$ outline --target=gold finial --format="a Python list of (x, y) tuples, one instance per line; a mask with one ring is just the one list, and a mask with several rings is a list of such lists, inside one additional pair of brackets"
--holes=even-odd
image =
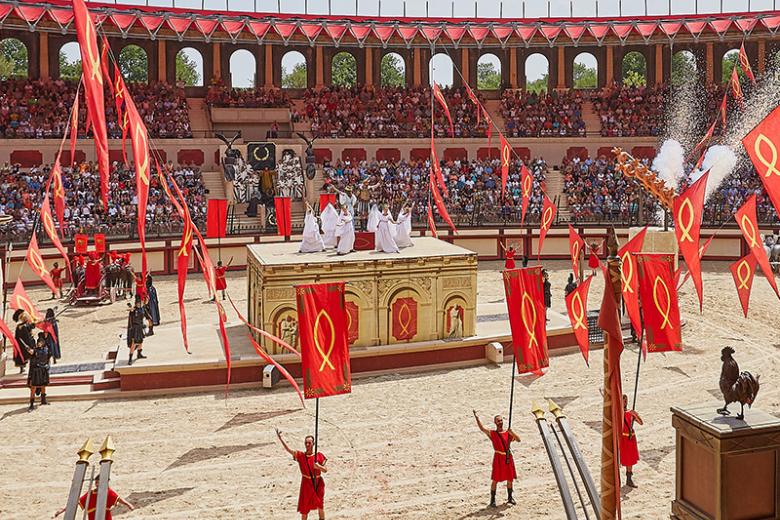
[(532, 404), (532, 408), (531, 412), (535, 417), (537, 421), (543, 419), (544, 419), (544, 412), (542, 408), (540, 407), (538, 403), (534, 402)]
[(554, 415), (556, 419), (563, 418), (566, 416), (560, 406), (551, 399), (547, 398), (548, 402), (549, 411)]
[(107, 435), (99, 451), (101, 455), (101, 461), (111, 461), (113, 453), (116, 452), (114, 442), (111, 436)]
[(89, 459), (94, 452), (94, 448), (90, 438), (88, 438), (84, 443), (82, 447), (77, 451), (79, 458), (78, 463), (88, 463)]

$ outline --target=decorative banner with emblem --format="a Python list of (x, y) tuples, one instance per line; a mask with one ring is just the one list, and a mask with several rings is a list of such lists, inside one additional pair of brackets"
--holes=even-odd
[(395, 339), (401, 341), (414, 339), (417, 333), (417, 301), (410, 297), (397, 298), (391, 306), (392, 326), (392, 334)]
[(547, 233), (550, 229), (552, 224), (555, 219), (557, 212), (557, 208), (545, 193), (543, 200), (543, 206), (540, 224), (540, 232), (538, 246), (537, 257), (539, 260), (542, 250), (544, 241)]
[(248, 162), (253, 170), (274, 170), (276, 167), (276, 147), (275, 143), (269, 142), (251, 142), (247, 144), (247, 154)]
[(568, 314), (576, 340), (586, 363), (589, 365), (589, 342), (587, 308), (587, 303), (589, 287), (594, 275), (591, 275), (573, 291), (565, 297), (565, 301)]
[(674, 254), (634, 254), (639, 282), (639, 293), (641, 304), (645, 336), (647, 343), (648, 352), (682, 351), (682, 346), (680, 317), (676, 287), (674, 283)]
[(703, 303), (703, 287), (699, 252), (700, 248), (700, 231), (703, 215), (703, 209), (706, 187), (709, 174), (709, 170), (673, 200), (673, 208), (676, 239), (693, 281), (699, 300), (701, 313)]
[(730, 269), (738, 294), (745, 318), (748, 316), (748, 312), (749, 302), (753, 279), (756, 271), (757, 261), (755, 257), (752, 253), (748, 254), (732, 264), (731, 263)]
[(351, 345), (359, 339), (359, 306), (354, 302), (350, 301), (346, 301), (345, 306), (347, 317), (348, 344)]
[(772, 202), (777, 213), (780, 214), (780, 153), (778, 153), (778, 143), (780, 143), (780, 106), (778, 106), (742, 140), (744, 146), (763, 184), (765, 190)]
[(304, 395), (307, 399), (323, 397), (351, 392), (351, 374), (347, 335), (348, 331), (348, 319), (345, 305), (344, 282), (302, 285), (296, 286), (296, 294), (300, 340), (301, 366), (304, 384)]
[(635, 253), (639, 253), (642, 249), (648, 227), (646, 226), (622, 247), (617, 251), (621, 261), (621, 290), (625, 307), (633, 328), (638, 335), (642, 328), (639, 304), (638, 281)]
[(548, 349), (546, 333), (546, 316), (543, 302), (542, 271), (541, 266), (508, 270), (503, 272), (504, 283), (513, 345), (519, 374), (532, 372), (538, 375), (544, 375), (542, 369), (549, 366)]
[(755, 258), (762, 271), (778, 297), (780, 297), (780, 293), (766, 252), (763, 246), (757, 222), (757, 197), (753, 193), (737, 211), (734, 216), (741, 230), (747, 246)]

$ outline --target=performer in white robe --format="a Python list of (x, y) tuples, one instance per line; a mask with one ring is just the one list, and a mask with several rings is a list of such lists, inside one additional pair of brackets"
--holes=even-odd
[(335, 248), (337, 243), (336, 233), (339, 216), (338, 212), (334, 209), (333, 205), (329, 203), (321, 212), (320, 218), (322, 225), (324, 247), (329, 248)]
[(300, 253), (310, 253), (323, 251), (325, 247), (322, 235), (320, 233), (319, 227), (317, 219), (314, 215), (313, 210), (307, 203), (306, 205), (306, 213), (304, 221), (303, 238), (299, 250)]
[(395, 223), (389, 210), (388, 206), (384, 204), (379, 218), (379, 222), (375, 234), (375, 247), (376, 251), (381, 251), (387, 253), (398, 253), (399, 249), (393, 237), (394, 233), (392, 228), (395, 227)]
[(349, 253), (353, 250), (355, 239), (355, 233), (353, 221), (353, 217), (348, 210), (347, 207), (343, 207), (337, 224), (336, 237), (338, 237), (337, 254), (342, 255)]
[(409, 247), (413, 245), (411, 238), (412, 226), (411, 222), (412, 210), (412, 206), (409, 204), (404, 204), (398, 215), (395, 238), (396, 243), (399, 248)]
[(370, 207), (371, 208), (368, 214), (367, 221), (366, 230), (369, 232), (376, 232), (379, 222), (381, 213), (375, 204)]

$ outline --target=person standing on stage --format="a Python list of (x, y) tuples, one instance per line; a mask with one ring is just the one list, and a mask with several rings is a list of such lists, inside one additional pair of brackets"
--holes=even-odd
[(54, 334), (46, 332), (47, 345), (54, 364), (57, 364), (57, 360), (61, 358), (61, 351), (59, 339), (58, 320), (57, 320), (53, 309), (49, 308), (46, 312), (44, 320), (49, 323)]
[(514, 246), (510, 245), (509, 248), (504, 248), (503, 244), (500, 244), (505, 253), (505, 270), (515, 269), (516, 265), (515, 260), (516, 251)]
[(35, 396), (39, 394), (41, 397), (41, 405), (48, 405), (46, 394), (46, 387), (49, 383), (49, 372), (50, 368), (49, 361), (50, 355), (46, 340), (45, 333), (41, 332), (38, 336), (35, 347), (30, 353), (30, 365), (27, 382), (30, 391), (30, 395), (28, 411), (34, 411)]
[[(226, 271), (229, 266), (223, 266), (222, 262), (220, 259), (214, 269), (215, 273), (215, 286), (216, 292), (222, 291), (222, 300), (226, 300), (226, 290), (227, 286), (226, 281)], [(215, 293), (211, 301), (216, 301), (217, 294)]]
[(413, 244), (411, 239), (412, 225), (411, 221), (412, 213), (412, 204), (407, 201), (402, 207), (398, 215), (395, 238), (396, 243), (399, 248), (411, 247)]
[(146, 280), (146, 290), (147, 294), (146, 309), (150, 317), (147, 336), (150, 336), (154, 334), (154, 326), (158, 326), (160, 323), (160, 318), (159, 301), (156, 288), (153, 285), (153, 280), (151, 274), (147, 273)]
[(494, 417), (495, 430), (490, 430), (485, 427), (477, 414), (476, 410), (472, 410), (479, 428), (490, 440), (493, 446), (494, 452), (492, 467), (491, 482), (490, 507), (496, 507), (496, 489), (499, 482), (507, 481), (507, 503), (513, 505), (517, 504), (513, 498), (513, 482), (517, 477), (515, 465), (510, 446), (511, 442), (520, 442), (519, 438), (511, 429), (503, 430), (503, 418), (500, 414)]
[(62, 298), (62, 292), (63, 282), (62, 275), (65, 269), (64, 268), (60, 268), (58, 262), (54, 262), (53, 267), (50, 271), (50, 275), (56, 290), (56, 292), (52, 292), (52, 299)]
[(601, 245), (592, 242), (589, 247), (590, 251), (588, 263), (589, 268), (592, 270), (592, 274), (595, 275), (600, 265), (598, 254), (599, 249)]
[(130, 348), (128, 365), (132, 365), (133, 361), (133, 356), (136, 351), (138, 352), (138, 359), (144, 359), (147, 357), (142, 354), (144, 335), (144, 319), (152, 320), (140, 297), (136, 296), (134, 306), (130, 309), (128, 317), (127, 336), (128, 347)]
[(324, 248), (335, 248), (337, 243), (336, 231), (339, 218), (339, 214), (333, 206), (332, 204), (328, 203), (321, 211), (320, 217), (323, 235)]
[(379, 252), (392, 253), (398, 253), (399, 249), (393, 237), (394, 233), (393, 228), (396, 224), (393, 219), (387, 204), (383, 204), (381, 213), (379, 213), (377, 227), (375, 233), (375, 250)]
[[(94, 520), (97, 506), (97, 499), (100, 475), (98, 474), (94, 480), (94, 486), (86, 493), (79, 498), (79, 505), (82, 509), (86, 509), (88, 520)], [(116, 493), (110, 486), (107, 491), (106, 510), (105, 520), (112, 520), (112, 515), (110, 511), (117, 503), (124, 504), (130, 511), (134, 510), (134, 506)], [(59, 517), (67, 508), (63, 508), (54, 514), (54, 518)]]
[(314, 438), (310, 436), (305, 436), (305, 452), (292, 450), (283, 439), (281, 430), (276, 429), (277, 435), (282, 445), (298, 464), (301, 475), (301, 480), (297, 510), (301, 515), (301, 520), (307, 520), (309, 512), (316, 509), (320, 520), (325, 520), (324, 505), (325, 484), (321, 474), (328, 471), (326, 466), (327, 458), (320, 452), (314, 453)]
[(643, 426), (642, 420), (636, 411), (628, 409), (628, 398), (624, 393), (623, 397), (623, 410), (624, 408), (622, 431), (619, 450), (620, 462), (622, 466), (626, 467), (626, 485), (634, 488), (638, 487), (634, 482), (632, 478), (633, 474), (633, 467), (639, 460), (638, 446), (633, 424), (636, 423)]
[(28, 313), (18, 308), (13, 315), (13, 319), (17, 324), (15, 331), (15, 336), (21, 352), (14, 352), (14, 363), (20, 369), (19, 373), (22, 374), (30, 357), (31, 353), (35, 348), (36, 342), (32, 332), (35, 327), (35, 322)]
[(334, 187), (334, 191), (338, 194), (338, 203), (341, 208), (346, 208), (350, 215), (355, 215), (355, 207), (357, 203), (357, 197), (353, 193), (352, 186), (347, 186), (343, 192)]
[(346, 206), (342, 206), (341, 214), (340, 214), (337, 226), (336, 235), (338, 239), (337, 248), (337, 255), (344, 255), (349, 253), (354, 249), (355, 236), (354, 221), (352, 215)]
[(314, 214), (313, 208), (306, 202), (306, 212), (304, 220), (304, 227), (302, 237), (302, 241), (299, 247), (299, 253), (306, 253), (321, 252), (326, 248), (318, 225), (317, 218)]

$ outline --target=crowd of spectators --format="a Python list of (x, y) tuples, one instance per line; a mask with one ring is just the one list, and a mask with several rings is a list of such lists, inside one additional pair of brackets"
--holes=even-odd
[[(104, 209), (100, 200), (100, 178), (94, 163), (83, 163), (62, 169), (66, 201), (64, 220), (60, 227), (64, 237), (71, 237), (77, 233), (104, 233), (110, 236), (133, 236), (136, 231), (137, 205), (135, 171), (116, 164), (112, 166), (108, 208)], [(43, 196), (43, 191), (50, 172), (50, 165), (26, 169), (6, 164), (0, 170), (0, 215), (12, 216), (12, 221), (0, 227), (0, 236), (3, 240), (26, 241), (36, 220)], [(153, 176), (150, 185), (146, 221), (147, 235), (168, 234), (181, 230), (181, 222), (177, 212), (165, 195), (157, 176)], [(185, 196), (193, 220), (199, 228), (205, 227), (206, 209), (206, 192), (199, 169), (193, 167), (169, 165), (169, 169)]]
[(586, 135), (586, 125), (582, 118), (582, 107), (583, 99), (581, 91), (573, 90), (566, 92), (539, 93), (507, 89), (502, 93), (500, 110), (505, 126), (505, 132), (508, 137), (574, 137)]
[(285, 91), (279, 88), (232, 88), (219, 81), (213, 81), (208, 90), (206, 98), (206, 103), (211, 106), (222, 107), (263, 108), (285, 108), (291, 106), (291, 102)]
[[(53, 138), (62, 137), (69, 127), (69, 117), (77, 92), (77, 82), (60, 79), (10, 79), (0, 82), (0, 138)], [(151, 136), (155, 138), (183, 138), (192, 137), (186, 99), (182, 85), (173, 86), (165, 83), (136, 84), (127, 85), (130, 92)], [(112, 138), (122, 138), (122, 129), (117, 119), (114, 99), (107, 94), (105, 104), (108, 135)], [(85, 138), (87, 112), (82, 88), (79, 106), (79, 138)]]
[(664, 104), (668, 89), (662, 86), (656, 87), (633, 87), (613, 85), (595, 92), (592, 96), (593, 109), (599, 115), (602, 137), (611, 137), (658, 136), (663, 132), (664, 124)]

